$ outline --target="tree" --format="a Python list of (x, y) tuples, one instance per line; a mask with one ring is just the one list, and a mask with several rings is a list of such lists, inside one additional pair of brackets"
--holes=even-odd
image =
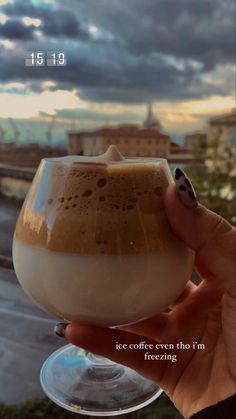
[(207, 143), (205, 151), (201, 146), (196, 146), (193, 152), (197, 163), (200, 157), (204, 164), (202, 165), (196, 164), (186, 167), (186, 171), (191, 179), (197, 194), (200, 202), (215, 212), (221, 215), (231, 223), (231, 224), (236, 225), (236, 162), (235, 143), (231, 146), (224, 144), (218, 138), (214, 138)]

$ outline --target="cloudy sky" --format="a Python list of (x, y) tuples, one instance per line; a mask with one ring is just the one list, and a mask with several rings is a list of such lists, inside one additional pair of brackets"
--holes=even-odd
[[(185, 132), (204, 128), (209, 117), (230, 110), (235, 104), (234, 66), (235, 60), (235, 0), (39, 0), (0, 0), (0, 125), (5, 129), (7, 140), (13, 137), (7, 118), (14, 118), (21, 133), (21, 140), (43, 140), (52, 115), (57, 115), (54, 131), (54, 141), (66, 139), (65, 130), (74, 127), (85, 129), (110, 123), (131, 122), (141, 122), (145, 117), (147, 102), (152, 100), (155, 111), (162, 123), (164, 130), (176, 138), (184, 137)], [(25, 67), (25, 55), (27, 51), (46, 51), (65, 52), (68, 64), (64, 67)]]

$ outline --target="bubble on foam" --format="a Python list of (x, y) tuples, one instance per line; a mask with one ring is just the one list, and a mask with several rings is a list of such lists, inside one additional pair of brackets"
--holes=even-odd
[(107, 179), (105, 178), (100, 178), (97, 183), (97, 186), (100, 187), (105, 187), (107, 183)]
[[(152, 202), (163, 201), (160, 199), (162, 188), (166, 188), (165, 173), (163, 174), (163, 168), (153, 167), (139, 167), (137, 166), (137, 177), (136, 174), (136, 167), (132, 167), (132, 161), (126, 165), (122, 162), (117, 164), (109, 164), (109, 160), (105, 163), (91, 163), (86, 164), (79, 159), (78, 163), (83, 163), (73, 166), (67, 165), (64, 177), (58, 179), (58, 189), (62, 193), (58, 197), (63, 199), (57, 203), (58, 199), (52, 194), (54, 201), (57, 205), (57, 210), (62, 211), (72, 211), (75, 217), (85, 216), (86, 223), (91, 221), (86, 219), (96, 210), (100, 213), (105, 213), (108, 215), (111, 210), (111, 217), (117, 214), (118, 218), (122, 217), (122, 228), (126, 228), (129, 223), (129, 217), (132, 217), (132, 211), (137, 210), (136, 205), (141, 205), (140, 209), (153, 205)], [(60, 188), (60, 182), (66, 181), (65, 187)], [(117, 224), (116, 219), (109, 223), (109, 231), (111, 224)], [(73, 157), (71, 157), (71, 162), (74, 162)]]
[(87, 197), (91, 196), (93, 192), (91, 191), (93, 190), (88, 190), (84, 191), (84, 193), (82, 195), (82, 197)]

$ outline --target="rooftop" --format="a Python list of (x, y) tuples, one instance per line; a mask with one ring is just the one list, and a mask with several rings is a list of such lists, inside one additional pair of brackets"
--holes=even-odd
[(97, 136), (101, 135), (106, 136), (110, 136), (110, 135), (119, 137), (120, 136), (128, 136), (147, 137), (170, 138), (167, 134), (163, 133), (160, 133), (159, 130), (154, 127), (148, 128), (143, 128), (138, 125), (128, 124), (121, 124), (123, 125), (115, 126), (105, 126), (93, 131), (82, 131), (84, 132), (76, 131), (70, 131), (69, 134), (75, 135), (82, 135)]
[(211, 119), (210, 120), (209, 122), (211, 126), (224, 125), (232, 126), (236, 125), (236, 110), (233, 110), (232, 112), (215, 117)]

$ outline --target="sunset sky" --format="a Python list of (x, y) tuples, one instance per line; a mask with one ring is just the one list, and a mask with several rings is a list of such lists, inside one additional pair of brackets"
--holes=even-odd
[[(54, 141), (64, 141), (69, 128), (87, 129), (103, 125), (124, 122), (141, 123), (145, 117), (147, 102), (153, 101), (154, 109), (164, 128), (175, 139), (180, 140), (187, 132), (204, 128), (209, 117), (231, 110), (235, 105), (235, 0), (54, 0), (0, 0), (0, 124), (4, 129), (8, 140), (14, 136), (7, 119), (13, 117), (21, 133), (20, 140), (44, 141), (46, 129), (53, 114), (57, 116), (54, 133)], [(67, 56), (67, 67), (25, 67), (25, 51), (46, 51), (64, 52)]]

